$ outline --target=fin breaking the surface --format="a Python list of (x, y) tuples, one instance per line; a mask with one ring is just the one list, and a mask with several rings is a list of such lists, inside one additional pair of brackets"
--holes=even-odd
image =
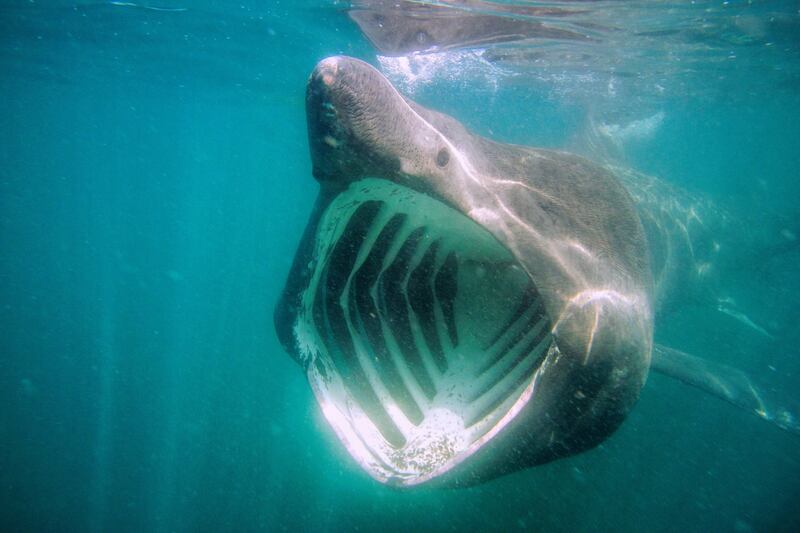
[(742, 371), (723, 364), (712, 362), (666, 346), (655, 344), (653, 347), (651, 369), (677, 379), (753, 413), (787, 431), (800, 434), (800, 406), (798, 402), (776, 398), (775, 393), (758, 386)]

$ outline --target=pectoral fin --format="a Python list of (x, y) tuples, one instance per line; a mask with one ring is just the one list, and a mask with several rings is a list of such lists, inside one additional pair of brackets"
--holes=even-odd
[(726, 365), (712, 362), (666, 346), (656, 344), (653, 348), (651, 369), (660, 373), (677, 379), (753, 413), (785, 430), (800, 434), (800, 424), (798, 420), (800, 413), (800, 406), (797, 402), (778, 397), (775, 393), (757, 385), (744, 372)]

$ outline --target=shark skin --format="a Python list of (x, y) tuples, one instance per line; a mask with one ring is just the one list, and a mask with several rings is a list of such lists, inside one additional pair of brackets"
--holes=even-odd
[[(400, 94), (380, 72), (363, 61), (338, 55), (319, 62), (306, 86), (308, 130), (313, 172), (321, 190), (275, 313), (276, 330), (283, 347), (303, 367), (325, 417), (354, 460), (377, 481), (397, 487), (469, 485), (590, 449), (612, 435), (635, 405), (656, 354), (656, 369), (773, 420), (774, 407), (760, 404), (746, 375), (728, 372), (721, 382), (710, 364), (683, 364), (695, 357), (653, 345), (654, 319), (664, 291), (682, 280), (678, 258), (653, 248), (674, 245), (659, 212), (649, 217), (620, 179), (607, 168), (569, 153), (499, 143), (474, 135), (454, 118), (423, 107)], [(782, 427), (796, 430), (794, 411), (781, 410)]]

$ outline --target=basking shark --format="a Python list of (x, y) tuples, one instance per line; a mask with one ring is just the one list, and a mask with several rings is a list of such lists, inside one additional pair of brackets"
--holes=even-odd
[(325, 418), (354, 459), (376, 480), (394, 486), (471, 484), (592, 448), (612, 434), (636, 403), (650, 369), (660, 370), (797, 432), (795, 412), (778, 407), (741, 372), (652, 343), (656, 310), (698, 272), (686, 272), (682, 259), (689, 233), (648, 200), (653, 183), (635, 190), (634, 180), (570, 153), (497, 143), (473, 134), (452, 117), (421, 106), (400, 94), (380, 72), (362, 60), (333, 56), (318, 63), (307, 85), (307, 118), (313, 173), (321, 188), (274, 316), (280, 342), (303, 368)]

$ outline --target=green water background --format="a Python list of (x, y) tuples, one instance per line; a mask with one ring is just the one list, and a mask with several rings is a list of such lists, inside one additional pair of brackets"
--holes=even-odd
[[(652, 376), (638, 405), (618, 433), (596, 450), (468, 489), (399, 492), (374, 483), (357, 468), (327, 428), (301, 372), (278, 345), (270, 318), (316, 193), (307, 148), (303, 95), (306, 77), (318, 59), (340, 52), (376, 63), (375, 51), (337, 6), (290, 3), (194, 5), (186, 12), (162, 12), (111, 4), (5, 2), (0, 9), (0, 524), (3, 531), (318, 531), (501, 530), (800, 531), (800, 440), (746, 413), (661, 376)], [(800, 197), (800, 77), (752, 85), (759, 73), (742, 72), (716, 91), (713, 65), (697, 84), (653, 102), (666, 118), (654, 137), (630, 146), (626, 156), (634, 167), (711, 197), (745, 214), (764, 213), (763, 222), (792, 229)], [(673, 315), (657, 333), (659, 340), (709, 358), (733, 364), (796, 400), (799, 380), (799, 255), (796, 249), (737, 268), (732, 291), (749, 316), (776, 334), (770, 340), (725, 315), (691, 305)], [(602, 97), (555, 97), (538, 86), (509, 82), (490, 88), (468, 80), (443, 80), (417, 89), (416, 100), (452, 114), (477, 131), (507, 142), (555, 147), (571, 144)]]

